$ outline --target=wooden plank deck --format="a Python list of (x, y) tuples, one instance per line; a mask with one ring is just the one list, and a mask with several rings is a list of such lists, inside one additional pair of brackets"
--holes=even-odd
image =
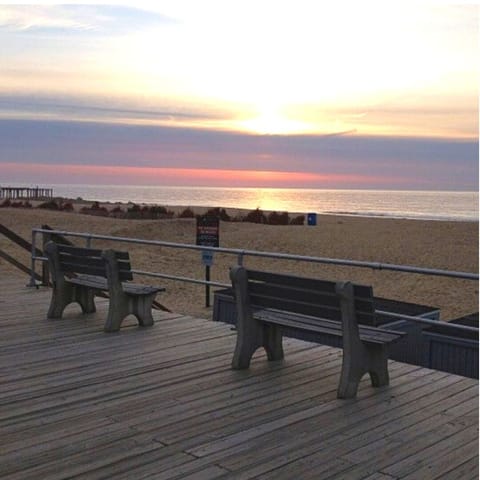
[(478, 479), (478, 381), (392, 361), (390, 387), (373, 390), (367, 378), (362, 382), (357, 400), (336, 400), (336, 391), (341, 363), (341, 350), (287, 339), (285, 362), (268, 364), (262, 353), (256, 356), (249, 371), (232, 371), (229, 367), (236, 335), (228, 325), (156, 311), (154, 328), (138, 329), (133, 321), (115, 335), (102, 332), (107, 303), (98, 298), (98, 313), (82, 317), (75, 306), (70, 307), (64, 320), (46, 320), (50, 291), (25, 287), (26, 278), (0, 280), (0, 478), (5, 479), (175, 479), (190, 480), (233, 479), (384, 479)]

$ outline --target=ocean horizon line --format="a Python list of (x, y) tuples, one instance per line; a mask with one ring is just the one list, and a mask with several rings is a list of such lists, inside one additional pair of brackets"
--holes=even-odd
[[(128, 185), (98, 185), (53, 183), (34, 185), (36, 187), (53, 189), (53, 196), (66, 199), (109, 203), (137, 204), (179, 207), (192, 207), (238, 209), (252, 210), (257, 208), (266, 211), (297, 213), (309, 213), (389, 218), (401, 218), (452, 221), (478, 221), (478, 191), (397, 190), (284, 188), (224, 187), (209, 186), (191, 187)], [(19, 188), (28, 188), (23, 185), (15, 184)]]
[(479, 190), (459, 189), (449, 189), (407, 188), (402, 189), (376, 188), (362, 188), (358, 187), (352, 188), (312, 187), (300, 187), (296, 186), (292, 187), (286, 186), (279, 187), (267, 186), (224, 186), (190, 185), (169, 185), (147, 184), (131, 184), (103, 183), (99, 184), (69, 183), (64, 182), (54, 183), (30, 182), (22, 182), (14, 181), (12, 182), (0, 182), (0, 187), (27, 188), (33, 188), (37, 187), (41, 188), (70, 187), (76, 188), (88, 186), (93, 189), (98, 189), (104, 187), (116, 189), (122, 189), (126, 187), (139, 189), (143, 188), (152, 189), (178, 189), (187, 190), (191, 189), (208, 190), (223, 190), (227, 189), (232, 190), (284, 190), (289, 191), (293, 190), (312, 191), (326, 191), (333, 192), (337, 191), (354, 192), (400, 192), (449, 193), (479, 193)]

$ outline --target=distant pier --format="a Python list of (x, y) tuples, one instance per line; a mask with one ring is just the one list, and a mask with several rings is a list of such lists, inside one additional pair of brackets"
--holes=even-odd
[(0, 187), (0, 199), (27, 199), (34, 200), (49, 199), (53, 198), (53, 188), (25, 187)]

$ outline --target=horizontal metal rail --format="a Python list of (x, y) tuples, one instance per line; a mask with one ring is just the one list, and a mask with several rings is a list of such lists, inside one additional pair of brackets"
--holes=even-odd
[[(478, 273), (464, 272), (384, 263), (320, 257), (291, 254), (219, 247), (211, 247), (154, 240), (148, 240), (125, 237), (118, 237), (106, 235), (35, 228), (32, 232), (32, 272), (34, 272), (34, 265), (36, 260), (47, 261), (45, 257), (36, 255), (35, 242), (36, 234), (40, 233), (85, 238), (88, 247), (93, 239), (114, 241), (118, 242), (202, 251), (209, 251), (228, 254), (237, 256), (237, 262), (240, 266), (246, 256), (301, 261), (313, 263), (329, 264), (353, 267), (402, 272), (434, 276), (439, 276), (478, 281), (479, 277)], [(478, 328), (401, 314), (378, 310), (376, 313), (404, 320), (436, 326), (440, 325), (449, 328), (466, 331), (479, 332)], [(140, 270), (132, 270), (134, 274), (223, 288), (230, 288), (230, 284), (152, 272)]]
[(131, 269), (132, 273), (153, 277), (180, 281), (197, 284), (215, 286), (213, 287), (228, 288), (232, 285), (218, 282), (208, 281), (195, 279), (188, 277), (184, 277), (164, 274), (137, 270)]
[(391, 264), (378, 262), (358, 261), (345, 259), (340, 259), (290, 254), (218, 247), (211, 247), (188, 244), (183, 244), (152, 240), (134, 239), (126, 237), (118, 237), (94, 234), (63, 231), (55, 230), (33, 229), (33, 232), (56, 234), (86, 238), (87, 240), (96, 239), (117, 241), (126, 243), (130, 243), (188, 249), (202, 251), (209, 251), (237, 255), (241, 265), (244, 256), (251, 256), (289, 260), (305, 261), (309, 262), (339, 265), (380, 270), (387, 270), (429, 275), (451, 277), (472, 280), (479, 280), (479, 273), (462, 272), (438, 269)]
[(421, 323), (433, 326), (444, 326), (449, 327), (453, 329), (467, 331), (475, 332), (479, 333), (479, 328), (463, 325), (446, 322), (430, 319), (419, 317), (415, 317), (404, 314), (400, 314), (381, 310), (375, 310), (375, 313), (381, 315), (397, 318), (403, 320), (412, 321), (417, 323)]

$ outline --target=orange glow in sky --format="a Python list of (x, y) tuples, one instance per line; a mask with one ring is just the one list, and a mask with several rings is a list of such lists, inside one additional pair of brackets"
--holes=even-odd
[(89, 183), (89, 179), (95, 178), (95, 184), (125, 184), (125, 179), (129, 178), (129, 183), (133, 185), (158, 185), (244, 187), (286, 187), (290, 186), (308, 188), (320, 185), (322, 189), (340, 185), (348, 187), (351, 183), (362, 184), (381, 183), (386, 179), (369, 175), (347, 175), (333, 174), (323, 175), (314, 173), (250, 170), (195, 169), (105, 166), (67, 165), (52, 165), (20, 164), (8, 163), (1, 165), (5, 176), (12, 176), (38, 175), (39, 183), (49, 183), (47, 179), (51, 179), (53, 175), (60, 179), (58, 183)]

